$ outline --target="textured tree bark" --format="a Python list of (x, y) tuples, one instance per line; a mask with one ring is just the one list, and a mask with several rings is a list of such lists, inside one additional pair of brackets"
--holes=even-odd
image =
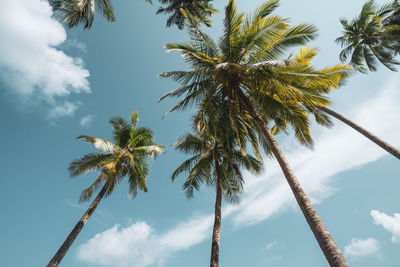
[(318, 108), (326, 113), (339, 120), (351, 127), (363, 135), (382, 148), (397, 158), (400, 159), (400, 150), (394, 147), (388, 143), (376, 136), (359, 125), (346, 118), (340, 114), (337, 113), (325, 107), (319, 106), (318, 107)]
[(216, 198), (215, 207), (215, 212), (214, 225), (212, 239), (211, 256), (210, 263), (210, 267), (218, 267), (219, 265), (219, 248), (220, 238), (221, 218), (221, 214), (222, 192), (222, 181), (220, 176), (218, 164), (217, 160), (215, 160), (215, 164), (217, 177)]
[(339, 248), (329, 233), (326, 227), (320, 218), (301, 186), (297, 178), (291, 169), (290, 166), (279, 147), (270, 130), (262, 119), (258, 112), (248, 98), (238, 89), (240, 98), (243, 102), (248, 112), (256, 122), (260, 129), (262, 131), (267, 142), (278, 162), (302, 212), (329, 264), (333, 267), (350, 267)]
[(107, 183), (105, 183), (105, 184), (99, 193), (90, 206), (78, 222), (74, 228), (68, 236), (62, 245), (51, 260), (47, 266), (48, 267), (54, 267), (58, 266), (61, 261), (84, 226), (97, 207), (99, 203), (103, 197), (107, 189)]

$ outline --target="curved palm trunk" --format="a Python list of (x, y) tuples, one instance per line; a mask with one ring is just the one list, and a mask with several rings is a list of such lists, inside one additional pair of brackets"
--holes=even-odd
[(258, 112), (248, 98), (238, 89), (240, 97), (249, 113), (256, 122), (261, 131), (262, 131), (267, 142), (278, 162), (294, 195), (299, 206), (322, 250), (330, 266), (335, 267), (350, 267), (343, 255), (339, 248), (329, 233), (326, 227), (320, 218), (301, 186), (297, 178), (291, 169), (290, 166), (268, 127), (261, 117)]
[(100, 201), (103, 197), (106, 192), (107, 188), (107, 183), (106, 183), (101, 190), (90, 206), (78, 222), (74, 228), (68, 236), (62, 245), (51, 260), (47, 266), (48, 267), (54, 267), (58, 266), (61, 261), (84, 226), (97, 207)]
[(384, 141), (370, 132), (363, 128), (359, 125), (351, 121), (340, 114), (337, 113), (325, 107), (319, 106), (317, 106), (319, 109), (341, 121), (354, 129), (363, 135), (382, 148), (397, 158), (400, 159), (400, 150), (394, 147), (388, 143)]
[(219, 247), (220, 237), (221, 217), (221, 213), (222, 191), (222, 183), (219, 171), (218, 162), (215, 160), (217, 179), (216, 197), (215, 208), (215, 212), (214, 225), (212, 239), (211, 257), (210, 262), (210, 267), (218, 267), (219, 265)]

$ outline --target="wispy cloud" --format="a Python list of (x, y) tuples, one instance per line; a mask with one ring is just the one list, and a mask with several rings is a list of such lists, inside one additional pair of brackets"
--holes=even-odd
[(385, 213), (376, 210), (372, 210), (370, 213), (373, 218), (375, 224), (382, 225), (385, 230), (389, 231), (392, 235), (392, 242), (395, 243), (400, 244), (400, 214), (395, 212), (393, 216), (388, 215)]
[(80, 121), (80, 124), (81, 126), (86, 128), (90, 127), (91, 123), (93, 122), (94, 116), (95, 115), (87, 115), (83, 117), (82, 117)]
[(50, 109), (48, 117), (52, 119), (54, 119), (67, 116), (72, 116), (75, 112), (77, 110), (78, 106), (76, 103), (65, 101), (65, 102), (58, 104), (54, 104), (52, 108)]
[(203, 217), (199, 219), (196, 218), (180, 224), (175, 228), (161, 235), (157, 234), (154, 229), (145, 222), (137, 222), (129, 226), (124, 228), (117, 225), (101, 233), (97, 234), (87, 242), (78, 248), (78, 258), (82, 261), (103, 266), (124, 267), (132, 266), (141, 267), (145, 267), (153, 264), (162, 265), (169, 256), (173, 252), (188, 248), (204, 240), (207, 236), (212, 223), (212, 217)]
[(375, 254), (379, 251), (379, 243), (376, 239), (372, 238), (362, 239), (353, 238), (349, 244), (345, 246), (344, 251), (344, 255), (356, 258)]
[[(286, 155), (306, 192), (311, 198), (314, 204), (321, 202), (325, 198), (334, 193), (335, 189), (330, 184), (335, 176), (341, 173), (377, 160), (387, 153), (353, 130), (337, 121), (337, 125), (332, 129), (325, 129), (315, 140), (316, 145), (314, 152), (299, 146)], [(266, 174), (256, 177), (246, 174), (246, 192), (243, 197), (240, 205), (226, 207), (223, 211), (224, 221), (230, 218), (237, 227), (258, 223), (295, 206), (295, 200), (277, 164), (273, 161), (265, 161)], [(120, 266), (128, 266), (130, 262), (134, 266), (144, 267), (156, 263), (162, 263), (171, 253), (188, 248), (203, 241), (207, 235), (211, 235), (212, 216), (208, 215), (179, 224), (164, 234), (158, 235), (151, 234), (153, 230), (146, 236), (146, 249), (152, 253), (143, 252), (143, 256), (134, 257), (139, 261), (134, 261), (130, 255), (125, 262), (125, 257), (121, 255)], [(393, 79), (376, 95), (371, 97), (372, 100), (356, 106), (348, 116), (396, 146), (400, 146), (400, 140), (396, 137), (400, 136), (400, 126), (396, 124), (400, 109), (395, 100), (400, 98), (400, 91), (396, 87), (399, 83), (398, 79)], [(80, 248), (79, 253), (85, 253), (84, 251), (93, 251), (90, 257), (84, 257), (80, 254), (79, 258), (83, 261), (111, 266), (111, 261), (105, 255), (115, 250), (106, 246), (100, 247), (95, 240), (103, 236), (104, 232), (95, 236)], [(379, 244), (372, 239), (362, 240), (354, 238), (347, 248), (347, 253), (366, 255), (377, 250)], [(126, 249), (136, 251), (136, 243), (133, 243)], [(99, 253), (106, 249), (108, 253)], [(119, 234), (123, 229), (117, 231)], [(385, 120), (380, 119), (385, 116)], [(393, 227), (389, 229), (398, 229)]]
[(47, 0), (13, 0), (13, 1), (0, 1), (0, 78), (10, 90), (20, 96), (28, 103), (46, 103), (50, 108), (51, 112), (49, 118), (72, 115), (78, 106), (66, 100), (66, 97), (72, 93), (90, 92), (88, 78), (90, 73), (84, 67), (82, 59), (69, 56), (58, 48), (68, 39), (66, 33), (62, 25), (52, 17), (52, 11)]
[(279, 243), (275, 240), (274, 241), (269, 243), (260, 249), (263, 251), (267, 251), (270, 250), (275, 247), (277, 247), (275, 246)]

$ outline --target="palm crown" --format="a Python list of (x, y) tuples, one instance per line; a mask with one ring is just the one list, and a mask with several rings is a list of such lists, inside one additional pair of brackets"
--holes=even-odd
[(343, 62), (349, 60), (352, 66), (357, 70), (364, 73), (368, 70), (364, 66), (366, 65), (370, 71), (376, 71), (378, 61), (392, 71), (396, 71), (396, 65), (400, 64), (394, 57), (400, 52), (400, 45), (399, 38), (400, 34), (399, 5), (397, 1), (377, 8), (373, 0), (370, 0), (364, 4), (358, 17), (350, 21), (343, 19), (339, 20), (344, 28), (343, 35), (336, 39), (336, 42), (340, 44), (344, 48), (341, 52), (339, 57)]
[(326, 94), (339, 86), (343, 78), (347, 75), (350, 68), (344, 65), (339, 65), (318, 70), (310, 65), (312, 58), (318, 53), (315, 49), (304, 47), (292, 58), (281, 59), (287, 51), (291, 47), (305, 44), (316, 37), (316, 29), (313, 25), (301, 24), (290, 27), (288, 20), (271, 14), (280, 2), (276, 0), (270, 0), (259, 6), (255, 13), (250, 16), (237, 11), (235, 2), (231, 0), (226, 8), (225, 15), (223, 36), (218, 43), (213, 40), (199, 28), (199, 23), (188, 12), (182, 12), (187, 20), (187, 27), (191, 42), (184, 43), (171, 43), (166, 45), (167, 50), (181, 53), (193, 70), (187, 71), (173, 71), (160, 74), (161, 77), (170, 77), (181, 83), (182, 87), (174, 90), (161, 97), (160, 101), (169, 96), (179, 97), (184, 95), (183, 99), (166, 113), (179, 109), (184, 109), (192, 105), (202, 102), (207, 103), (213, 97), (228, 99), (227, 103), (241, 112), (241, 116), (249, 116), (243, 108), (243, 97), (248, 97), (257, 107), (265, 121), (270, 121), (274, 123), (273, 129), (275, 133), (281, 131), (286, 132), (289, 125), (293, 127), (296, 137), (303, 144), (312, 146), (312, 140), (309, 129), (309, 113), (313, 114), (317, 122), (324, 125), (331, 125), (328, 117), (315, 107), (328, 105), (329, 101)]
[(93, 184), (81, 193), (81, 200), (88, 200), (94, 191), (100, 187), (103, 183), (107, 184), (106, 196), (110, 195), (117, 184), (126, 176), (128, 176), (129, 188), (130, 197), (136, 196), (138, 190), (147, 191), (146, 182), (146, 178), (149, 172), (148, 159), (149, 156), (153, 158), (164, 151), (164, 147), (160, 146), (154, 144), (153, 132), (148, 128), (135, 126), (138, 120), (137, 111), (132, 113), (130, 123), (121, 117), (113, 117), (110, 121), (114, 129), (114, 143), (98, 138), (90, 136), (81, 135), (77, 139), (86, 141), (103, 152), (86, 154), (81, 158), (72, 162), (69, 167), (71, 176), (76, 176), (89, 171), (101, 170), (100, 176), (96, 179)]
[[(240, 125), (233, 125), (229, 115), (230, 111), (226, 108), (218, 113), (203, 109), (199, 109), (197, 113), (194, 117), (194, 133), (189, 133), (182, 135), (174, 145), (176, 149), (184, 153), (193, 155), (176, 169), (172, 175), (172, 181), (180, 174), (184, 172), (189, 174), (183, 186), (188, 198), (192, 197), (194, 190), (198, 190), (201, 184), (204, 183), (210, 186), (217, 186), (217, 178), (221, 180), (222, 191), (226, 199), (235, 203), (238, 199), (238, 193), (242, 192), (243, 180), (241, 172), (241, 168), (254, 173), (260, 173), (262, 169), (262, 158), (257, 159), (246, 153), (246, 141), (250, 141), (257, 152), (258, 142), (252, 129), (247, 127), (249, 126), (248, 121), (240, 121)], [(217, 105), (214, 102), (214, 107), (220, 108), (221, 104)]]
[(103, 14), (104, 17), (110, 22), (115, 21), (115, 17), (113, 8), (111, 4), (110, 0), (49, 0), (55, 12), (57, 18), (62, 22), (66, 23), (67, 26), (71, 28), (76, 26), (80, 24), (84, 24), (84, 29), (88, 29), (92, 26), (94, 19), (96, 9)]
[(204, 25), (210, 26), (211, 22), (209, 18), (212, 14), (217, 12), (216, 11), (209, 2), (213, 0), (159, 0), (161, 4), (166, 6), (161, 7), (157, 10), (157, 14), (163, 13), (170, 14), (169, 18), (167, 20), (166, 26), (169, 27), (175, 24), (179, 29), (183, 29), (185, 22), (185, 17), (182, 12), (183, 10), (189, 13), (200, 22), (206, 24)]

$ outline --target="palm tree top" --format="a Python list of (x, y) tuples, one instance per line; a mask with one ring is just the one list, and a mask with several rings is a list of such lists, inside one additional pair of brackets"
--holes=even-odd
[(154, 158), (165, 150), (165, 147), (154, 144), (154, 135), (150, 128), (144, 127), (138, 127), (137, 123), (139, 119), (136, 110), (130, 115), (130, 122), (121, 117), (114, 117), (109, 121), (113, 128), (113, 142), (108, 141), (97, 137), (82, 135), (77, 137), (78, 140), (83, 140), (91, 144), (101, 152), (86, 154), (81, 158), (72, 162), (69, 167), (71, 178), (87, 172), (101, 170), (100, 175), (91, 186), (82, 192), (81, 196), (81, 200), (88, 200), (91, 196), (102, 184), (107, 183), (109, 184), (106, 194), (106, 196), (110, 195), (115, 187), (125, 176), (129, 177), (128, 181), (130, 186), (129, 193), (131, 197), (136, 196), (138, 189), (146, 192), (147, 189), (145, 181), (149, 173), (149, 168), (148, 157)]
[[(247, 153), (246, 148), (247, 141), (251, 142), (253, 147), (258, 147), (258, 140), (250, 137), (254, 135), (251, 129), (244, 129), (245, 125), (243, 124), (239, 126), (234, 124), (235, 121), (230, 119), (229, 110), (226, 105), (219, 104), (220, 113), (210, 112), (207, 110), (201, 110), (194, 116), (193, 125), (193, 131), (180, 136), (173, 147), (181, 152), (192, 156), (182, 163), (173, 173), (171, 177), (173, 182), (181, 173), (186, 173), (187, 177), (183, 187), (188, 198), (193, 197), (194, 191), (199, 189), (202, 183), (212, 187), (218, 187), (217, 178), (221, 179), (222, 192), (226, 200), (233, 202), (238, 202), (238, 194), (242, 192), (244, 182), (241, 169), (244, 169), (255, 174), (260, 174), (263, 168), (261, 156), (259, 159)], [(247, 137), (243, 131), (249, 130), (250, 134)]]
[(162, 14), (162, 13), (170, 15), (167, 20), (166, 26), (170, 27), (174, 25), (180, 29), (184, 28), (186, 18), (183, 13), (186, 12), (190, 13), (193, 17), (201, 23), (209, 27), (211, 24), (210, 16), (214, 13), (219, 13), (213, 7), (210, 3), (213, 0), (159, 0), (162, 6), (157, 10), (157, 14)]
[(342, 35), (336, 39), (336, 42), (341, 45), (343, 49), (340, 54), (339, 57), (342, 62), (349, 61), (352, 66), (358, 71), (366, 74), (367, 70), (376, 71), (378, 61), (392, 71), (396, 71), (396, 65), (400, 64), (395, 58), (400, 51), (400, 44), (399, 40), (400, 32), (400, 23), (395, 23), (399, 13), (399, 3), (396, 1), (378, 7), (373, 0), (369, 0), (363, 5), (360, 13), (357, 17), (349, 21), (343, 18), (340, 19), (343, 29)]
[(242, 106), (241, 99), (239, 92), (245, 93), (257, 106), (265, 120), (274, 123), (274, 132), (287, 132), (288, 125), (292, 126), (299, 141), (303, 144), (312, 145), (312, 141), (309, 129), (309, 113), (313, 114), (317, 122), (323, 125), (331, 125), (328, 117), (314, 107), (330, 105), (327, 94), (341, 85), (344, 78), (348, 76), (351, 69), (348, 65), (338, 65), (318, 70), (311, 65), (311, 61), (317, 54), (317, 50), (306, 46), (300, 49), (296, 56), (289, 55), (288, 50), (297, 46), (303, 46), (316, 37), (317, 30), (315, 26), (307, 24), (289, 25), (288, 20), (272, 14), (279, 4), (279, 0), (269, 0), (260, 5), (253, 14), (249, 15), (238, 11), (235, 2), (231, 0), (225, 9), (224, 32), (218, 43), (201, 30), (198, 21), (186, 12), (182, 12), (186, 18), (186, 27), (190, 37), (190, 42), (170, 43), (166, 45), (167, 50), (181, 53), (185, 60), (191, 67), (191, 71), (171, 71), (160, 74), (161, 77), (169, 77), (183, 85), (163, 96), (159, 100), (169, 97), (184, 97), (181, 101), (170, 109), (167, 113), (177, 110), (182, 110), (201, 102), (208, 102), (213, 97), (220, 97), (228, 99), (231, 105)]
[[(84, 29), (90, 29), (93, 24), (96, 11), (100, 13), (105, 17), (108, 22), (114, 22), (115, 18), (114, 9), (112, 5), (111, 0), (48, 0), (53, 9), (56, 18), (60, 21), (64, 23), (70, 28), (83, 24)], [(145, 1), (151, 4), (153, 2), (150, 0)]]

